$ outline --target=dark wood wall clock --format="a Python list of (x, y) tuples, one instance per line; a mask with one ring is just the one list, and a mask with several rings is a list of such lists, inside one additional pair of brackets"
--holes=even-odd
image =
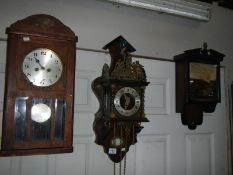
[(132, 59), (129, 53), (130, 53), (136, 50), (121, 36), (119, 36), (102, 48), (110, 50), (111, 60), (110, 68), (106, 63), (103, 67), (102, 75), (94, 80), (92, 84), (92, 88), (99, 101), (100, 105), (99, 109), (95, 115), (95, 119), (93, 124), (93, 128), (95, 132), (96, 139), (95, 140), (96, 143), (103, 146), (105, 152), (113, 162), (119, 163), (125, 156), (131, 145), (137, 143), (137, 135), (142, 129), (141, 123), (150, 121), (145, 117), (144, 108), (144, 96), (146, 87), (149, 83), (146, 79), (146, 74), (142, 65), (140, 65), (138, 61), (132, 63)]
[(181, 112), (181, 117), (183, 125), (188, 125), (189, 129), (195, 129), (197, 125), (202, 124), (203, 118), (203, 112), (209, 113), (214, 112), (217, 103), (219, 103), (221, 98), (220, 85), (220, 63), (223, 59), (224, 55), (216, 51), (211, 49), (207, 49), (207, 43), (204, 43), (203, 48), (188, 50), (181, 54), (174, 57), (174, 60), (176, 64), (176, 112)]
[(42, 154), (68, 152), (72, 152), (73, 124), (73, 112), (75, 69), (76, 41), (78, 40), (73, 31), (57, 19), (48, 15), (40, 14), (38, 15), (33, 15), (12, 24), (6, 31), (8, 35), (7, 46), (7, 59), (6, 68), (5, 91), (4, 101), (3, 128), (1, 152), (1, 156), (19, 155)]

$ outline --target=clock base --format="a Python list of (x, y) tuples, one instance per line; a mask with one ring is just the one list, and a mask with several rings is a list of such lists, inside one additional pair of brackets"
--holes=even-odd
[(72, 153), (73, 151), (73, 147), (68, 147), (70, 148), (59, 148), (43, 149), (33, 149), (27, 150), (29, 149), (22, 150), (24, 149), (20, 150), (1, 150), (0, 153), (0, 157), (17, 156), (26, 156), (35, 155), (50, 154), (67, 153)]

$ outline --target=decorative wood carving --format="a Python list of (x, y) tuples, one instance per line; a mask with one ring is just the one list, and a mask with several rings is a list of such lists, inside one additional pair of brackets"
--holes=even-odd
[(142, 130), (141, 122), (148, 122), (148, 120), (145, 116), (144, 109), (144, 95), (146, 86), (149, 84), (146, 79), (146, 74), (142, 65), (140, 65), (138, 61), (132, 63), (132, 59), (129, 53), (135, 51), (135, 50), (121, 35), (103, 47), (103, 49), (109, 49), (111, 60), (110, 68), (106, 63), (103, 67), (102, 76), (95, 79), (92, 84), (93, 91), (98, 99), (100, 105), (99, 109), (95, 115), (95, 119), (93, 125), (96, 137), (95, 142), (104, 147), (104, 150), (111, 160), (115, 162), (120, 162), (123, 158), (129, 149), (130, 145), (137, 143), (137, 134)]

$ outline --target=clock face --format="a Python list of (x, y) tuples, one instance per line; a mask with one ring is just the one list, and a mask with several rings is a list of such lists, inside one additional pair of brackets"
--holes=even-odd
[(114, 98), (114, 105), (116, 109), (121, 115), (126, 116), (131, 116), (135, 114), (138, 110), (140, 107), (141, 100), (139, 95), (137, 91), (134, 89), (130, 87), (123, 87), (125, 88), (121, 88), (116, 94)]
[(22, 67), (22, 71), (29, 81), (31, 83), (36, 86), (41, 87), (45, 87), (50, 86), (57, 82), (60, 78), (62, 74), (63, 66), (61, 61), (59, 57), (56, 53), (49, 49), (41, 48), (39, 48), (32, 51), (26, 55), (23, 61)]
[(190, 93), (191, 97), (214, 97), (216, 94), (216, 90), (217, 72), (217, 65), (215, 64), (210, 64), (194, 62), (190, 62), (189, 65), (190, 73), (189, 77), (189, 81)]

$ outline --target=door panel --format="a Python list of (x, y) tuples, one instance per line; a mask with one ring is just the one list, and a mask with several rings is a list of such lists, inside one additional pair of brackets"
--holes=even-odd
[[(221, 71), (221, 94), (222, 96), (221, 103), (217, 105), (215, 113), (209, 114), (204, 114), (203, 124), (195, 130), (191, 130), (181, 124), (180, 114), (175, 112), (175, 67), (174, 63), (142, 59), (134, 59), (139, 61), (145, 68), (149, 85), (146, 89), (145, 100), (145, 109), (146, 115), (150, 121), (149, 123), (143, 123), (144, 128), (138, 136), (138, 143), (130, 147), (127, 157), (127, 169), (126, 174), (131, 175), (199, 175), (227, 175), (227, 154), (226, 125), (226, 117), (224, 77), (224, 70)], [(4, 158), (0, 158), (0, 174), (13, 175), (29, 175), (33, 174), (48, 175), (109, 175), (113, 174), (113, 164), (104, 152), (102, 147), (94, 143), (94, 135), (92, 127), (95, 112), (98, 110), (99, 104), (91, 89), (91, 84), (94, 79), (101, 75), (103, 63), (110, 63), (110, 58), (108, 54), (79, 51), (77, 53), (75, 92), (74, 134), (74, 152), (66, 154), (35, 156)], [(1, 65), (0, 70), (0, 87), (4, 87), (4, 71)], [(3, 88), (0, 88), (0, 117), (2, 117), (3, 92)], [(119, 166), (117, 163), (117, 175)]]

